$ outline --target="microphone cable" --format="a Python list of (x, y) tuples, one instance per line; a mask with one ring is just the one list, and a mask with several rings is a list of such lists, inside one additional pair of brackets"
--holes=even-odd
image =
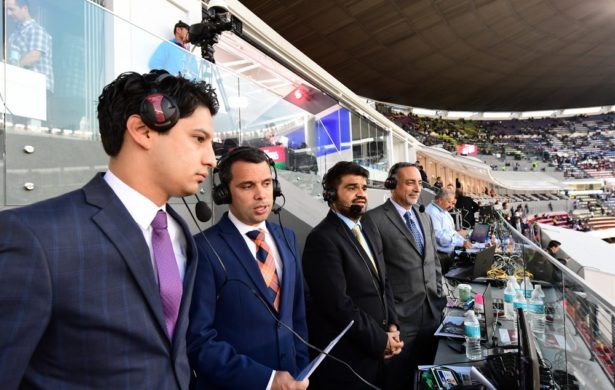
[[(199, 230), (201, 236), (213, 252), (224, 273), (224, 280), (221, 286), (216, 292), (216, 300), (218, 300), (223, 289), (229, 282), (236, 282), (245, 287), (254, 295), (265, 308), (270, 316), (277, 324), (282, 326), (308, 347), (341, 364), (349, 369), (355, 376), (372, 389), (379, 390), (381, 389), (366, 380), (353, 369), (349, 364), (333, 355), (324, 351), (307, 341), (289, 326), (282, 321), (278, 319), (275, 313), (273, 313), (269, 305), (258, 292), (254, 290), (251, 286), (244, 281), (239, 279), (233, 279), (229, 278), (227, 269), (218, 253), (202, 230), (186, 201), (184, 197), (181, 198), (186, 207), (192, 219)], [(282, 228), (283, 235), (286, 241), (287, 238)], [(276, 213), (279, 216), (281, 209)], [(291, 250), (291, 252), (294, 258), (294, 251)], [(286, 244), (290, 246), (288, 240)]]

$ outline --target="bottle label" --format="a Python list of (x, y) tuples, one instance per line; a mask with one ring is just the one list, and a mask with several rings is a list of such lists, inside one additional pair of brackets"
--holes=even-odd
[(514, 298), (513, 294), (504, 294), (504, 298), (505, 302), (509, 303), (513, 303), (513, 298)]
[(480, 327), (477, 325), (464, 325), (464, 327), (465, 335), (468, 337), (476, 337), (480, 338)]
[(539, 314), (544, 314), (544, 305), (540, 303), (530, 303), (529, 308), (532, 313)]
[(522, 302), (516, 301), (515, 303), (514, 301), (513, 307), (515, 310), (519, 308), (523, 308), (521, 309), (526, 310), (526, 302)]

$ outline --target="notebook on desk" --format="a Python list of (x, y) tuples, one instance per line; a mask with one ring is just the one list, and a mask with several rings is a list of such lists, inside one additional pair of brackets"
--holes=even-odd
[(495, 257), (495, 246), (491, 246), (475, 254), (474, 259), (474, 264), (466, 267), (459, 267), (453, 268), (443, 276), (449, 279), (466, 282), (471, 282), (475, 281), (478, 283), (486, 283), (490, 280), (474, 280), (477, 278), (483, 278), (487, 275), (487, 271), (490, 269)]

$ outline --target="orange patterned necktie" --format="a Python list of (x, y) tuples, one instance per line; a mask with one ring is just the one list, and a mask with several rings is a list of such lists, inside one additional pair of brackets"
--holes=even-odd
[(273, 301), (273, 305), (276, 311), (279, 311), (280, 291), (279, 280), (276, 271), (275, 263), (269, 246), (265, 241), (265, 232), (262, 228), (257, 230), (249, 231), (246, 235), (255, 242), (257, 248), (256, 257), (258, 265), (266, 285), (268, 287), (270, 294), (270, 301)]

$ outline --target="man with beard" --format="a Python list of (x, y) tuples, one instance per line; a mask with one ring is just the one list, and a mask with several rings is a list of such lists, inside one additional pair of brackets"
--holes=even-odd
[(439, 324), (446, 301), (442, 293), (442, 276), (440, 262), (436, 252), (434, 231), (429, 216), (425, 214), (423, 206), (417, 205), (422, 187), (422, 180), (418, 168), (411, 163), (403, 162), (392, 166), (384, 186), (391, 190), (391, 198), (367, 214), (366, 220), (371, 220), (377, 229), (378, 239), (382, 244), (387, 274), (393, 290), (396, 314), (399, 321), (399, 329), (405, 346), (400, 355), (393, 358), (386, 368), (385, 389), (411, 389), (417, 364), (432, 364), (437, 348), (437, 340), (433, 335)]
[[(383, 372), (384, 360), (400, 353), (404, 343), (399, 340), (397, 318), (394, 311), (390, 287), (387, 283), (382, 250), (373, 225), (361, 218), (367, 210), (367, 180), (369, 172), (354, 162), (341, 161), (334, 165), (323, 178), (323, 197), (330, 207), (330, 211), (323, 221), (312, 230), (307, 238), (303, 255), (303, 266), (310, 296), (308, 303), (308, 328), (311, 342), (322, 349), (353, 319), (354, 324), (333, 350), (334, 355), (347, 363), (365, 380), (379, 387), (383, 386)], [(364, 389), (369, 387), (339, 362), (327, 358), (310, 379), (310, 389)]]
[(200, 235), (195, 236), (199, 257), (188, 331), (188, 355), (192, 368), (196, 374), (196, 389), (270, 389), (301, 390), (307, 388), (308, 380), (298, 381), (294, 378), (308, 363), (307, 347), (288, 328), (307, 340), (303, 283), (295, 237), (292, 231), (266, 221), (271, 212), (275, 197), (282, 196), (277, 177), (272, 177), (271, 168), (274, 162), (261, 150), (249, 147), (240, 147), (232, 151), (218, 162), (219, 182), (212, 190), (212, 198), (216, 204), (229, 204), (229, 211), (223, 215), (220, 221)]

